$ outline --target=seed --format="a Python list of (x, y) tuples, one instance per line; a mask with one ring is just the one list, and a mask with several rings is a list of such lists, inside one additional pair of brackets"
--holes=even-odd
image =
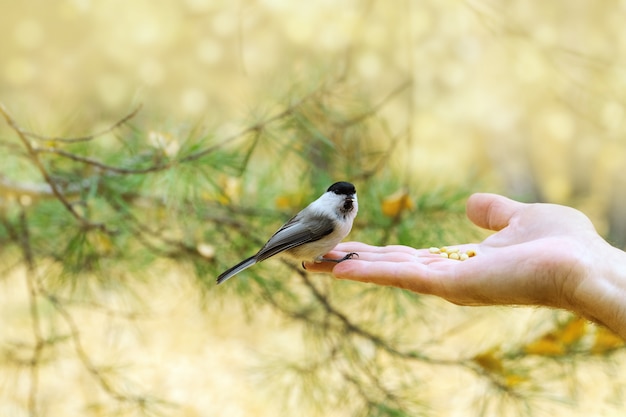
[(456, 260), (463, 261), (468, 259), (471, 257), (476, 256), (476, 252), (474, 250), (462, 251), (456, 247), (443, 246), (439, 248), (435, 247), (429, 247), (429, 252), (433, 254), (439, 254), (443, 258), (451, 259)]

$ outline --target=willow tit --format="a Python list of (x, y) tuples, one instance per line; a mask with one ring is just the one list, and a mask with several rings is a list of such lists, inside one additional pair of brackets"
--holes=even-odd
[(312, 260), (317, 263), (325, 261), (338, 263), (359, 255), (355, 253), (350, 253), (340, 259), (328, 259), (322, 258), (349, 234), (358, 210), (356, 191), (353, 184), (346, 182), (337, 182), (329, 187), (326, 192), (292, 218), (279, 229), (256, 254), (225, 271), (217, 279), (217, 285), (255, 264), (278, 254), (283, 253), (298, 260)]

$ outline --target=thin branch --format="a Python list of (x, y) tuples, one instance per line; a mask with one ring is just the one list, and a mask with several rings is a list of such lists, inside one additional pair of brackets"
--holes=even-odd
[(65, 321), (70, 331), (70, 337), (72, 341), (76, 355), (83, 366), (98, 384), (103, 391), (118, 402), (131, 403), (143, 409), (151, 403), (159, 403), (163, 406), (169, 403), (142, 395), (132, 395), (123, 393), (116, 388), (105, 375), (99, 367), (95, 365), (83, 346), (80, 330), (73, 317), (61, 302), (54, 295), (43, 292), (43, 294)]
[[(127, 221), (126, 226), (128, 226), (133, 236), (149, 250), (162, 256), (174, 257), (178, 253), (190, 254), (201, 257), (196, 249), (186, 244), (182, 240), (172, 239), (167, 237), (163, 234), (141, 221), (129, 210), (121, 204), (113, 197), (107, 199), (107, 203), (116, 211), (122, 214)], [(177, 250), (168, 250), (157, 247), (156, 245), (149, 241), (149, 237), (155, 239), (166, 245), (169, 245)], [(152, 204), (159, 204), (157, 201)]]
[(30, 236), (25, 209), (22, 208), (19, 215), (20, 228), (19, 232), (13, 231), (13, 233), (19, 234), (18, 238), (26, 267), (26, 283), (28, 291), (29, 309), (32, 331), (35, 341), (31, 358), (29, 362), (30, 374), (30, 385), (28, 399), (28, 411), (30, 416), (34, 417), (38, 415), (37, 408), (37, 401), (39, 389), (39, 377), (41, 357), (46, 344), (41, 327), (41, 320), (38, 305), (38, 297), (36, 279), (35, 262), (30, 241)]
[(260, 132), (266, 129), (268, 125), (281, 120), (291, 115), (304, 103), (316, 95), (320, 93), (320, 90), (315, 90), (290, 105), (282, 111), (260, 122), (254, 124), (234, 134), (211, 146), (181, 158), (178, 162), (181, 163), (193, 161), (199, 159), (232, 142), (251, 133)]
[(43, 163), (40, 159), (37, 152), (19, 126), (9, 114), (4, 106), (0, 102), (0, 111), (9, 125), (17, 134), (28, 153), (32, 161), (43, 177), (45, 181), (50, 187), (53, 194), (62, 204), (71, 215), (84, 226), (90, 228), (96, 228), (105, 231), (109, 231), (104, 224), (94, 223), (91, 222), (77, 212), (73, 205), (67, 199), (49, 173)]
[(134, 174), (144, 174), (164, 170), (173, 166), (173, 162), (162, 164), (154, 165), (144, 168), (137, 168), (137, 169), (118, 167), (106, 164), (98, 160), (80, 155), (60, 149), (51, 147), (47, 147), (43, 148), (34, 148), (34, 151), (38, 154), (53, 154), (59, 156), (78, 162), (98, 168), (104, 171), (109, 171), (114, 173), (127, 175)]
[(400, 410), (399, 399), (390, 392), (390, 391), (379, 385), (376, 386), (382, 391), (382, 395), (386, 397), (384, 402), (375, 399), (365, 390), (364, 383), (356, 378), (356, 377), (344, 371), (341, 374), (346, 381), (352, 385), (365, 404), (368, 411), (367, 415), (377, 415), (373, 412), (378, 410), (383, 404), (389, 408), (393, 407), (388, 403), (393, 403)]
[(397, 95), (401, 93), (413, 85), (413, 79), (408, 79), (403, 82), (386, 95), (385, 97), (366, 111), (340, 123), (338, 123), (338, 126), (343, 128), (351, 126), (359, 123), (367, 119), (376, 115), (380, 110), (383, 107)]
[(134, 311), (124, 311), (118, 310), (94, 301), (84, 300), (74, 300), (67, 298), (62, 298), (55, 295), (55, 299), (60, 303), (64, 305), (72, 305), (81, 308), (87, 309), (91, 312), (99, 312), (111, 319), (115, 318), (129, 321), (135, 321), (139, 319), (143, 321), (147, 321), (150, 315)]
[(28, 137), (43, 141), (59, 142), (64, 143), (77, 143), (91, 141), (112, 131), (120, 127), (130, 120), (135, 117), (142, 108), (142, 104), (139, 104), (134, 110), (112, 125), (99, 132), (79, 137), (72, 138), (54, 137), (50, 137), (30, 132), (20, 128), (20, 132), (24, 135)]
[[(0, 103), (0, 109), (7, 122), (18, 135), (26, 147), (31, 158), (35, 163), (52, 189), (53, 193), (63, 202), (63, 197), (55, 189), (41, 161), (37, 158), (37, 154), (54, 154), (78, 162), (93, 166), (103, 170), (125, 175), (144, 174), (163, 171), (171, 168), (176, 165), (197, 160), (251, 133), (260, 133), (270, 125), (291, 115), (305, 102), (321, 92), (319, 90), (315, 90), (289, 106), (282, 111), (260, 122), (254, 124), (214, 144), (181, 158), (143, 168), (134, 169), (112, 166), (95, 159), (87, 157), (52, 147), (35, 147), (30, 144), (26, 137), (32, 137), (54, 141), (69, 143), (90, 140), (108, 132), (118, 127), (136, 115), (138, 108), (109, 128), (97, 134), (83, 137), (63, 140), (59, 138), (49, 138), (24, 131), (10, 116), (4, 106)], [(76, 218), (86, 222), (70, 205), (63, 203)], [(255, 138), (255, 144), (258, 140), (258, 134)], [(104, 227), (102, 224), (97, 226)]]
[[(513, 397), (523, 399), (522, 395), (504, 383), (499, 375), (487, 371), (471, 360), (463, 359), (439, 359), (424, 355), (415, 351), (404, 351), (397, 348), (379, 336), (363, 328), (350, 320), (348, 316), (336, 309), (330, 302), (314, 285), (309, 278), (307, 273), (298, 269), (290, 264), (286, 264), (299, 274), (313, 295), (331, 317), (337, 318), (343, 325), (342, 333), (350, 333), (370, 341), (379, 349), (397, 358), (404, 360), (417, 361), (431, 365), (446, 366), (456, 366), (468, 370), (485, 379), (500, 390), (506, 392)], [(292, 318), (302, 320), (306, 322), (316, 324), (307, 311), (289, 311), (279, 304), (270, 293), (266, 291), (265, 297), (270, 303), (274, 307), (284, 314), (288, 315)], [(379, 384), (376, 385), (384, 394), (391, 393)], [(373, 375), (365, 370), (368, 375)]]
[(297, 270), (306, 286), (326, 311), (329, 314), (337, 318), (343, 325), (346, 331), (357, 335), (369, 340), (376, 346), (391, 354), (393, 356), (425, 362), (430, 364), (445, 365), (459, 365), (463, 363), (457, 360), (449, 360), (437, 359), (426, 356), (414, 351), (403, 352), (392, 346), (380, 336), (373, 333), (352, 322), (348, 316), (341, 312), (332, 305), (326, 296), (322, 294), (312, 282), (306, 272)]

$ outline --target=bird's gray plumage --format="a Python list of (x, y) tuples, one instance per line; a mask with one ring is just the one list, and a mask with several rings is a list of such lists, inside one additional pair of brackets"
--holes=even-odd
[(246, 259), (222, 273), (217, 279), (218, 285), (231, 277), (257, 263), (283, 252), (297, 258), (318, 261), (348, 234), (352, 226), (352, 222), (358, 210), (355, 187), (351, 184), (346, 182), (339, 182), (332, 185), (325, 193), (282, 226), (255, 255)]
[(318, 240), (327, 235), (333, 232), (334, 228), (332, 220), (326, 217), (320, 216), (310, 217), (307, 219), (302, 219), (296, 215), (276, 232), (256, 255), (257, 263), (281, 252)]

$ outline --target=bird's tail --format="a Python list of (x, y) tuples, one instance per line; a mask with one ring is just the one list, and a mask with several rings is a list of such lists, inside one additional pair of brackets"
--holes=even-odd
[(238, 264), (230, 268), (218, 276), (217, 280), (217, 284), (220, 284), (233, 276), (246, 269), (250, 267), (256, 263), (255, 257), (251, 257), (244, 260)]

